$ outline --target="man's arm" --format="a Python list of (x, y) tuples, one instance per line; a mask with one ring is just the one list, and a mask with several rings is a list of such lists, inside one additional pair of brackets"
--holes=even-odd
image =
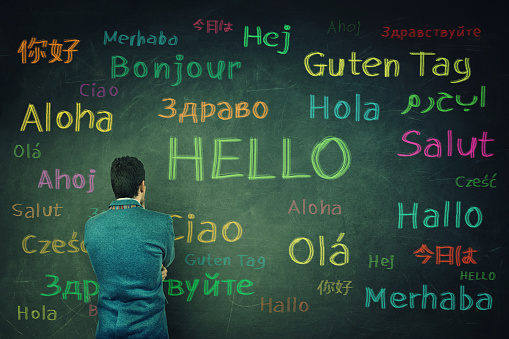
[(166, 237), (166, 246), (163, 257), (163, 265), (164, 267), (168, 267), (173, 261), (175, 257), (174, 241), (175, 237), (173, 227), (173, 223), (171, 218), (168, 214), (167, 236)]

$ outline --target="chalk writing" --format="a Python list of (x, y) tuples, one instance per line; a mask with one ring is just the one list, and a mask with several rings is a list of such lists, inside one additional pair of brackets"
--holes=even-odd
[[(350, 167), (351, 157), (349, 149), (347, 145), (342, 139), (334, 137), (326, 137), (314, 146), (311, 156), (311, 163), (316, 174), (320, 177), (327, 180), (333, 180), (343, 176)], [(204, 181), (203, 154), (203, 147), (202, 138), (194, 136), (194, 155), (183, 155), (178, 153), (178, 138), (174, 137), (170, 137), (169, 157), (169, 180), (176, 180), (177, 176), (177, 160), (191, 160), (195, 162), (195, 175), (196, 181)], [(216, 138), (214, 141), (214, 152), (213, 165), (211, 179), (222, 179), (239, 177), (243, 177), (244, 173), (221, 173), (221, 163), (224, 161), (237, 161), (240, 157), (223, 155), (222, 146), (225, 143), (232, 143), (241, 142), (241, 139), (233, 138)], [(323, 169), (319, 160), (321, 152), (332, 142), (336, 143), (340, 150), (342, 155), (340, 162), (340, 166), (337, 171), (332, 174), (327, 174)], [(312, 175), (301, 173), (292, 173), (291, 156), (291, 139), (283, 138), (283, 164), (282, 179), (309, 178)], [(250, 138), (250, 151), (248, 180), (269, 179), (274, 179), (275, 175), (258, 175), (258, 139), (254, 138)]]
[[(204, 286), (203, 291), (204, 295), (208, 295), (213, 294), (213, 296), (219, 296), (220, 284), (222, 283), (226, 284), (226, 295), (232, 295), (235, 282), (236, 284), (236, 291), (241, 295), (250, 295), (256, 292), (247, 292), (243, 290), (254, 285), (252, 281), (245, 279), (237, 281), (237, 279), (216, 280), (219, 276), (219, 272), (212, 276), (205, 272), (206, 279), (202, 280)], [(169, 283), (168, 288), (168, 295), (173, 296), (179, 296), (185, 293), (183, 286), (184, 282), (179, 280), (171, 279), (163, 281)], [(194, 279), (191, 284), (191, 280), (185, 280), (185, 285), (189, 293), (186, 299), (187, 302), (190, 302), (198, 288), (200, 279)], [(212, 279), (214, 280), (207, 280)]]
[[(254, 117), (258, 119), (264, 119), (268, 113), (268, 107), (266, 103), (261, 101), (256, 101), (252, 107), (252, 109), (249, 108), (249, 103), (242, 101), (234, 104), (235, 108), (234, 110), (231, 104), (224, 101), (222, 101), (217, 103), (217, 107), (224, 106), (224, 107), (217, 111), (217, 116), (222, 120), (230, 120), (233, 116), (233, 112), (235, 112), (235, 118), (238, 119), (248, 117), (252, 112)], [(179, 115), (179, 123), (183, 123), (185, 117), (191, 117), (193, 122), (194, 123), (198, 123), (197, 110), (197, 103), (193, 102), (185, 102), (183, 110)], [(200, 105), (201, 111), (200, 118), (200, 122), (204, 123), (206, 119), (215, 115), (216, 109), (216, 105), (202, 101)], [(178, 113), (176, 108), (174, 108), (176, 100), (172, 98), (163, 98), (162, 101), (170, 101), (170, 105), (164, 107), (172, 112), (168, 115), (157, 114), (159, 117), (166, 118), (174, 118)]]
[(106, 210), (104, 210), (100, 212), (99, 213), (99, 208), (92, 207), (94, 208), (90, 208), (94, 211), (90, 214), (92, 215), (87, 216), (90, 218), (101, 213), (105, 211)]
[[(403, 293), (397, 292), (392, 293), (390, 297), (390, 305), (395, 308), (402, 308), (409, 307), (410, 309), (419, 308), (419, 303), (416, 307), (416, 299), (421, 299), (420, 309), (427, 309), (428, 301), (429, 299), (431, 303), (431, 309), (437, 309), (437, 294), (428, 291), (428, 285), (422, 285), (422, 294), (409, 292), (409, 303), (402, 303), (407, 300), (407, 296)], [(460, 285), (459, 292), (459, 298), (452, 292), (444, 292), (440, 294), (441, 300), (439, 305), (440, 309), (452, 311), (456, 310), (456, 299), (459, 299), (459, 310), (464, 311), (471, 309), (474, 304), (474, 300), (470, 295), (465, 293), (465, 286)], [(371, 301), (376, 302), (380, 302), (380, 309), (386, 309), (386, 289), (382, 287), (376, 296), (372, 288), (366, 286), (366, 298), (365, 307), (368, 308), (371, 306)], [(475, 305), (478, 310), (490, 310), (492, 307), (493, 300), (490, 294), (486, 293), (477, 293), (478, 298)]]
[[(324, 105), (318, 106), (315, 105), (315, 96), (310, 94), (310, 119), (315, 119), (315, 111), (319, 109), (323, 109), (323, 114), (325, 120), (329, 119), (329, 97), (324, 95), (323, 104)], [(351, 110), (350, 103), (349, 105), (347, 101), (339, 100), (334, 107), (334, 116), (338, 119), (345, 119), (350, 116)], [(379, 104), (372, 102), (366, 102), (362, 105), (367, 106), (372, 106), (366, 109), (363, 115), (363, 119), (367, 121), (379, 120), (380, 110)], [(360, 94), (355, 93), (355, 121), (361, 121), (361, 105)], [(342, 109), (341, 109), (344, 105), (344, 113), (341, 113)]]
[[(78, 300), (82, 300), (82, 298), (85, 303), (89, 303), (91, 297), (97, 295), (99, 292), (99, 285), (96, 281), (90, 280), (83, 280), (82, 283), (83, 288), (83, 292), (80, 292), (80, 281), (67, 281), (66, 283), (64, 292), (62, 294), (62, 287), (58, 285), (59, 277), (54, 275), (50, 275), (46, 274), (45, 277), (52, 279), (54, 280), (50, 283), (45, 286), (50, 289), (56, 289), (51, 293), (40, 293), (41, 296), (47, 297), (51, 297), (56, 296), (61, 293), (62, 297), (64, 300), (68, 298), (68, 295), (75, 295)], [(91, 286), (93, 289), (92, 291)]]
[[(345, 68), (345, 59), (339, 58), (336, 66), (332, 58), (328, 58), (328, 64), (322, 63), (310, 65), (311, 59), (315, 60), (317, 55), (319, 62), (326, 55), (316, 51), (306, 55), (304, 59), (304, 65), (307, 72), (312, 76), (324, 76), (327, 67), (329, 75), (334, 77), (343, 76)], [(351, 51), (351, 57), (347, 60), (350, 64), (350, 71), (352, 75), (361, 75), (362, 73), (357, 70), (357, 65), (361, 64), (363, 74), (370, 77), (376, 77), (380, 75), (379, 71), (373, 74), (371, 70), (382, 65), (382, 60), (374, 57), (370, 57), (365, 60), (358, 59), (356, 51)], [(463, 78), (449, 81), (452, 83), (457, 83), (465, 81), (469, 79), (471, 75), (471, 71), (468, 57), (463, 59), (458, 59), (454, 61), (454, 71), (459, 75), (464, 75)], [(444, 57), (439, 57), (434, 60), (438, 62), (432, 68), (432, 73), (436, 76), (449, 76), (450, 68), (450, 60)], [(399, 60), (383, 58), (384, 77), (390, 77), (392, 68), (394, 77), (398, 77), (400, 72), (400, 65)], [(419, 76), (425, 76), (425, 57), (435, 55), (437, 53), (420, 51), (421, 52), (409, 52), (410, 55), (419, 56)], [(462, 70), (461, 66), (462, 62), (464, 66)]]
[[(43, 244), (39, 251), (40, 254), (46, 254), (54, 252), (58, 254), (71, 253), (78, 253), (81, 249), (81, 252), (88, 253), (84, 245), (84, 241), (80, 241), (76, 239), (78, 233), (73, 231), (71, 240), (67, 241), (67, 245), (72, 249), (62, 250), (66, 245), (66, 242), (62, 240), (58, 239), (50, 240), (38, 240), (37, 242)], [(29, 249), (28, 244), (29, 240), (33, 238), (37, 238), (37, 236), (29, 234), (23, 238), (22, 243), (22, 248), (25, 253), (29, 254), (33, 254), (37, 252), (37, 249)], [(51, 246), (52, 251), (47, 249)], [(30, 242), (33, 243), (33, 241)]]
[[(439, 265), (439, 264), (446, 263), (453, 266), (455, 262), (458, 267), (462, 264), (477, 264), (473, 257), (473, 253), (479, 251), (473, 250), (470, 246), (466, 251), (461, 251), (462, 246), (457, 246), (455, 251), (453, 246), (436, 246), (435, 249), (436, 252), (432, 252), (427, 246), (426, 244), (422, 244), (420, 248), (414, 251), (413, 253), (417, 257), (424, 258), (421, 264), (426, 264), (432, 257), (432, 255), (436, 254), (436, 264)], [(461, 257), (461, 254), (466, 254), (465, 256)]]
[(39, 319), (53, 321), (57, 319), (57, 312), (54, 310), (50, 309), (46, 310), (46, 306), (42, 304), (42, 309), (41, 311), (37, 310), (32, 310), (30, 313), (28, 308), (29, 307), (24, 307), (24, 311), (22, 311), (20, 306), (18, 304), (18, 320), (22, 320), (22, 314), (24, 314), (24, 320), (28, 320), (30, 314), (31, 318), (35, 320)]
[(335, 34), (342, 33), (352, 33), (356, 31), (358, 31), (353, 35), (355, 36), (359, 36), (361, 23), (359, 20), (357, 23), (352, 23), (348, 24), (344, 22), (341, 22), (341, 20), (338, 20), (337, 25), (337, 31), (335, 24), (333, 20), (331, 20), (331, 22), (327, 31), (327, 34), (331, 33), (331, 29)]
[(392, 39), (394, 38), (402, 40), (406, 37), (413, 38), (429, 38), (436, 37), (452, 39), (454, 37), (458, 37), (471, 36), (480, 37), (481, 33), (481, 28), (465, 29), (464, 26), (460, 26), (456, 29), (392, 29), (389, 27), (383, 26), (384, 32), (380, 35), (383, 37), (389, 37)]
[(122, 45), (129, 43), (130, 46), (139, 46), (147, 44), (164, 46), (162, 45), (169, 45), (173, 46), (178, 44), (178, 39), (175, 35), (167, 37), (162, 31), (159, 32), (159, 36), (151, 35), (145, 36), (141, 34), (139, 29), (136, 35), (126, 35), (122, 34), (117, 36), (117, 31), (115, 31), (110, 36), (107, 31), (104, 31), (104, 39), (103, 44), (106, 45), (113, 42), (117, 42)]
[(494, 272), (490, 272), (486, 274), (486, 272), (476, 272), (460, 271), (460, 280), (478, 281), (483, 280), (489, 280), (491, 281), (496, 279), (496, 273)]
[[(441, 112), (448, 112), (454, 109), (450, 107), (444, 109), (442, 101), (446, 99), (451, 99), (455, 98), (456, 104), (462, 107), (465, 112), (469, 111), (471, 107), (478, 102), (478, 97), (474, 94), (471, 101), (467, 103), (461, 102), (461, 95), (458, 94), (454, 97), (448, 93), (442, 92), (437, 93), (442, 96), (436, 100), (436, 108)], [(421, 103), (420, 97), (416, 94), (410, 94), (407, 107), (401, 114), (405, 114), (409, 112), (412, 108), (420, 107)], [(480, 107), (485, 107), (486, 103), (486, 90), (485, 86), (481, 86), (480, 101)], [(431, 97), (428, 97), (429, 105), (419, 113), (426, 113), (430, 111), (435, 105), (435, 99)]]
[(300, 211), (298, 206), (295, 200), (293, 200), (287, 214), (291, 214), (292, 212), (296, 212), (297, 214), (301, 214), (305, 215), (307, 209), (307, 213), (314, 215), (318, 213), (322, 215), (324, 214), (329, 215), (341, 215), (341, 205), (337, 204), (332, 204), (332, 211), (330, 204), (324, 204), (323, 200), (320, 200), (320, 208), (315, 204), (311, 203), (306, 205), (306, 200), (302, 198), (302, 207)]
[[(244, 47), (248, 47), (249, 43), (249, 38), (255, 38), (258, 46), (260, 46), (262, 43), (267, 46), (276, 48), (281, 42), (273, 43), (273, 41), (279, 38), (279, 34), (275, 32), (269, 32), (262, 36), (262, 31), (260, 26), (256, 27), (256, 35), (249, 35), (250, 31), (249, 26), (245, 26), (244, 31)], [(287, 25), (284, 25), (284, 31), (281, 33), (285, 36), (284, 41), (284, 46), (282, 50), (278, 50), (277, 53), (285, 55), (289, 51), (290, 39), (290, 32), (291, 26)]]
[[(311, 240), (307, 238), (303, 237), (299, 237), (294, 239), (290, 244), (289, 249), (289, 253), (290, 257), (295, 263), (303, 265), (308, 264), (313, 259), (314, 255), (314, 246)], [(335, 248), (339, 246), (342, 248), (342, 251), (338, 251), (332, 254), (329, 258), (330, 263), (336, 266), (342, 266), (349, 263), (349, 250), (346, 245), (341, 243), (345, 233), (340, 233), (336, 241), (337, 242), (330, 247)], [(308, 257), (304, 261), (300, 261), (295, 254), (295, 246), (301, 242), (303, 241), (307, 244), (308, 250)], [(320, 257), (319, 262), (321, 267), (325, 265), (325, 245), (324, 236), (320, 235), (319, 237)], [(342, 261), (336, 261), (336, 257), (342, 254)]]
[[(329, 75), (335, 77), (344, 75), (345, 63), (345, 59), (341, 58), (338, 59), (337, 66), (334, 65), (334, 59), (330, 58), (328, 60), (328, 64), (313, 64), (312, 66), (317, 68), (312, 69), (310, 63), (310, 59), (315, 56), (318, 56), (320, 61), (321, 61), (325, 54), (315, 51), (315, 52), (308, 53), (304, 59), (304, 65), (306, 70), (310, 75), (315, 77), (320, 76), (324, 76), (325, 70), (327, 67)], [(362, 59), (357, 59), (357, 52), (351, 51), (351, 57), (347, 60), (350, 62), (352, 75), (358, 75), (362, 74), (357, 69), (357, 64), (362, 62), (362, 70), (364, 74), (370, 77), (375, 77), (379, 75), (379, 73), (371, 73), (370, 69), (382, 65), (382, 61), (376, 57), (371, 57), (363, 61)], [(398, 60), (392, 59), (384, 59), (384, 77), (390, 77), (391, 65), (393, 68), (393, 76), (398, 78), (400, 70), (400, 65)]]
[[(28, 158), (32, 158), (37, 159), (41, 157), (41, 152), (38, 148), (40, 144), (41, 143), (36, 143), (32, 153), (31, 152), (30, 148), (30, 144), (26, 144), (26, 157)], [(17, 158), (23, 157), (25, 153), (25, 148), (23, 145), (17, 144), (19, 145), (16, 145), (13, 151), (14, 156)]]
[[(462, 156), (468, 156), (471, 158), (475, 158), (478, 142), (481, 142), (481, 157), (490, 157), (494, 155), (493, 153), (487, 153), (487, 143), (496, 140), (488, 138), (488, 132), (483, 132), (482, 137), (480, 138), (472, 137), (469, 150), (465, 152), (462, 146), (463, 138), (457, 138), (456, 147), (458, 154)], [(424, 156), (432, 158), (440, 158), (442, 155), (442, 144), (440, 140), (435, 138), (430, 138), (426, 139), (428, 143), (424, 149)], [(415, 146), (416, 150), (413, 152), (407, 154), (399, 153), (398, 156), (405, 157), (409, 157), (414, 156), (420, 153), (422, 149), (421, 143), (410, 141), (408, 140), (408, 136), (412, 134), (421, 135), (420, 131), (414, 130), (409, 130), (402, 135), (402, 141)], [(447, 140), (445, 144), (447, 153), (445, 154), (449, 157), (453, 156), (455, 147), (453, 145), (454, 138), (452, 130), (447, 130)]]
[(475, 187), (480, 188), (480, 187), (484, 188), (488, 187), (492, 188), (496, 188), (498, 186), (494, 185), (494, 183), (495, 182), (497, 173), (494, 173), (490, 179), (488, 174), (485, 175), (484, 178), (467, 178), (464, 176), (458, 176), (455, 180), (455, 182), (456, 186), (461, 187)]
[[(16, 208), (17, 206), (24, 206), (18, 202), (17, 204), (12, 205), (12, 209), (17, 213), (13, 213), (13, 215), (18, 217), (23, 216), (26, 218), (38, 218), (41, 216), (40, 211), (40, 205), (41, 204), (37, 203), (35, 208), (31, 206), (25, 206), (25, 213), (21, 208), (19, 209)], [(51, 206), (51, 205), (46, 208), (46, 206), (42, 206), (42, 216), (48, 217), (54, 215), (52, 216), (58, 217), (62, 215), (58, 213), (58, 209), (64, 208), (56, 203), (55, 206)]]
[(210, 33), (213, 32), (216, 34), (221, 31), (225, 32), (225, 33), (233, 30), (232, 26), (234, 25), (229, 22), (225, 22), (224, 20), (206, 20), (206, 25), (203, 23), (202, 19), (198, 19), (193, 25), (199, 32), (203, 29), (203, 26), (207, 26), (206, 27), (206, 33)]
[[(132, 68), (133, 74), (138, 78), (145, 78), (149, 73), (149, 69), (145, 62), (137, 61), (130, 67), (126, 66), (129, 60), (119, 55), (115, 55), (111, 57), (111, 79), (119, 78), (127, 76)], [(209, 78), (213, 79), (222, 80), (222, 75), (226, 68), (226, 62), (221, 60), (217, 62), (217, 66), (214, 70), (211, 62), (207, 62), (206, 66)], [(199, 78), (203, 72), (203, 66), (198, 62), (192, 61), (187, 63), (186, 68), (186, 73), (189, 78)], [(173, 64), (177, 67), (173, 71), (176, 77), (175, 82), (170, 86), (177, 86), (182, 82), (183, 70), (182, 72), (184, 55), (178, 53), (175, 57), (177, 61)], [(155, 62), (153, 70), (153, 77), (156, 79), (160, 78), (162, 72), (167, 81), (170, 77), (170, 64)], [(237, 61), (228, 61), (227, 74), (228, 79), (233, 79), (233, 69), (241, 69), (241, 62)], [(118, 68), (122, 73), (117, 73)]]
[[(471, 71), (470, 67), (469, 58), (465, 58), (463, 59), (456, 59), (454, 63), (454, 71), (459, 75), (464, 75), (462, 79), (451, 80), (450, 83), (457, 83), (465, 81), (469, 79), (471, 75)], [(439, 57), (434, 60), (438, 62), (432, 67), (432, 73), (436, 76), (449, 76), (450, 68), (450, 62), (448, 58), (443, 57)], [(418, 52), (411, 52), (408, 54), (412, 55), (419, 56), (419, 76), (425, 76), (425, 56), (433, 56), (437, 53), (420, 51)], [(464, 69), (459, 68), (462, 61), (464, 65)]]
[(98, 315), (98, 310), (96, 305), (89, 304), (89, 317), (94, 317)]
[[(63, 177), (65, 180), (65, 188), (69, 190), (71, 187), (71, 180), (70, 175), (64, 173), (60, 175), (60, 169), (55, 169), (55, 189), (60, 189), (60, 181)], [(38, 185), (38, 188), (42, 188), (45, 184), (49, 189), (53, 189), (53, 183), (47, 170), (43, 169), (41, 175)], [(82, 174), (77, 173), (72, 176), (72, 184), (75, 188), (80, 189), (85, 188), (87, 180), (85, 178)], [(85, 193), (90, 193), (94, 191), (94, 180), (96, 169), (90, 169), (90, 174), (88, 174), (88, 178), (89, 188)]]
[[(264, 311), (264, 306), (268, 306), (268, 313), (285, 313), (285, 305), (283, 301), (276, 301), (273, 308), (273, 303), (272, 298), (269, 298), (268, 302), (264, 302), (264, 297), (261, 297), (261, 311)], [(293, 304), (291, 301), (291, 297), (288, 297), (286, 301), (286, 313), (296, 313), (297, 309), (297, 298), (293, 296)], [(309, 305), (307, 302), (303, 301), (298, 303), (298, 310), (301, 312), (305, 312), (309, 310)]]
[(64, 39), (63, 42), (70, 45), (67, 49), (63, 49), (63, 44), (59, 43), (57, 39), (53, 39), (48, 45), (48, 40), (38, 40), (32, 36), (30, 42), (24, 39), (21, 43), (17, 51), (21, 56), (23, 65), (27, 63), (27, 56), (34, 59), (31, 60), (31, 64), (38, 63), (42, 58), (46, 58), (47, 56), (45, 49), (49, 46), (51, 47), (50, 52), (53, 58), (48, 61), (48, 63), (53, 63), (58, 61), (62, 61), (61, 56), (62, 52), (67, 52), (67, 58), (63, 63), (70, 63), (73, 58), (73, 53), (79, 51), (75, 48), (81, 40), (73, 39)]
[[(214, 257), (210, 254), (199, 256), (191, 253), (187, 255), (184, 260), (187, 265), (192, 266), (230, 266), (232, 261), (231, 257)], [(250, 267), (254, 269), (261, 269), (265, 267), (265, 263), (266, 261), (265, 257), (261, 256), (257, 258), (246, 255), (237, 255), (237, 259), (239, 267)]]
[(372, 268), (373, 267), (378, 268), (379, 261), (381, 265), (381, 266), (386, 268), (390, 270), (393, 269), (394, 265), (394, 255), (390, 255), (389, 257), (381, 257), (380, 261), (378, 254), (374, 256), (370, 254), (369, 257), (369, 263), (368, 268)]
[[(93, 112), (87, 109), (82, 111), (80, 103), (76, 103), (76, 114), (74, 119), (72, 114), (68, 111), (62, 110), (57, 113), (56, 118), (57, 126), (61, 129), (66, 129), (70, 127), (75, 119), (75, 132), (80, 132), (81, 120), (85, 115), (89, 115), (89, 129), (94, 129), (94, 124), (95, 116)], [(43, 132), (41, 121), (33, 104), (29, 104), (20, 130), (24, 132), (28, 124), (35, 124), (39, 132)], [(98, 119), (95, 125), (96, 129), (101, 132), (111, 132), (113, 115), (107, 111), (100, 110), (96, 114), (106, 114), (106, 116)], [(51, 132), (51, 103), (47, 102), (46, 104), (45, 127), (46, 132)], [(101, 126), (103, 122), (107, 123), (105, 127)], [(28, 120), (32, 117), (33, 115), (33, 120)], [(64, 124), (63, 119), (67, 120)]]
[[(317, 289), (320, 293), (320, 295), (324, 295), (323, 294), (327, 295), (332, 293), (337, 294), (341, 294), (346, 296), (348, 293), (349, 289), (353, 288), (354, 287), (349, 285), (353, 282), (351, 281), (342, 281), (342, 283), (339, 279), (337, 282), (325, 280), (321, 280), (321, 281)], [(342, 292), (342, 288), (346, 289), (345, 290), (344, 293)]]
[[(80, 86), (80, 90), (79, 91), (82, 96), (91, 97), (101, 97), (101, 98), (106, 96), (106, 88), (101, 86), (97, 87), (97, 93), (95, 87), (96, 83), (88, 84), (90, 83), (85, 83)], [(119, 94), (118, 88), (114, 86), (110, 86), (108, 90), (109, 96), (113, 97)]]
[[(465, 213), (463, 218), (468, 227), (472, 228), (476, 228), (480, 226), (483, 218), (481, 209), (472, 205)], [(398, 229), (403, 229), (403, 221), (404, 217), (411, 217), (412, 221), (412, 228), (417, 230), (418, 226), (417, 220), (419, 203), (413, 203), (412, 213), (404, 213), (403, 203), (399, 202), (398, 205)], [(424, 218), (422, 224), (428, 228), (435, 228), (439, 226), (440, 220), (440, 214), (438, 210), (429, 208), (424, 211), (427, 214)], [(456, 201), (456, 209), (454, 215), (454, 224), (456, 228), (461, 228), (461, 217), (462, 213), (461, 208), (461, 201)], [(445, 201), (444, 205), (443, 222), (443, 227), (448, 227), (451, 219), (450, 212), (450, 201)], [(471, 217), (473, 212), (477, 218), (476, 222), (472, 224)]]
[[(229, 221), (223, 225), (222, 230), (222, 236), (225, 241), (230, 242), (235, 242), (239, 240), (242, 236), (243, 231), (241, 224), (235, 221)], [(202, 225), (209, 225), (209, 228), (201, 231), (197, 236), (197, 240), (202, 243), (211, 243), (216, 241), (217, 235), (217, 227), (215, 223), (210, 221), (204, 221), (199, 224)], [(192, 243), (193, 235), (193, 227), (194, 229), (193, 221), (195, 218), (195, 214), (188, 214), (186, 243)], [(232, 225), (235, 226), (236, 232), (235, 237), (230, 237), (232, 236), (227, 234), (229, 230)], [(175, 214), (170, 214), (174, 221), (177, 219), (181, 219), (182, 216)], [(183, 239), (184, 237), (183, 235), (175, 237), (175, 241)], [(208, 239), (203, 238), (207, 235), (211, 237)]]

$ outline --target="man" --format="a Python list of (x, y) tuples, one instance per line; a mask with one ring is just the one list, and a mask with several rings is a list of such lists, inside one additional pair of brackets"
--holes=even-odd
[(96, 338), (168, 338), (168, 333), (165, 309), (165, 299), (162, 282), (166, 275), (166, 267), (174, 260), (174, 235), (172, 219), (169, 215), (145, 209), (145, 172), (143, 164), (137, 158), (125, 156), (114, 160), (111, 166), (111, 183), (116, 200), (111, 203), (108, 210), (88, 220), (85, 230), (85, 245), (100, 287), (98, 298), (98, 325), (96, 331)]

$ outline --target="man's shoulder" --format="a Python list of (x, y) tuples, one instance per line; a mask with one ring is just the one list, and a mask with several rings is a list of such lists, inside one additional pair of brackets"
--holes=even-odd
[(86, 223), (86, 227), (99, 223), (108, 218), (108, 210), (106, 210), (89, 218)]
[(89, 217), (86, 223), (93, 222), (91, 223), (96, 222), (106, 217), (109, 211), (110, 210), (105, 210), (99, 213), (94, 213), (94, 215)]
[(171, 216), (168, 214), (152, 210), (144, 209), (145, 208), (141, 209), (141, 213), (142, 213), (148, 217), (158, 218), (165, 219), (170, 219), (171, 221)]

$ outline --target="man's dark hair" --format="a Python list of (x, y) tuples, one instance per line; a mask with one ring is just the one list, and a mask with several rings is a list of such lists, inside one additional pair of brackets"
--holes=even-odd
[(135, 157), (126, 156), (117, 158), (112, 162), (111, 169), (111, 185), (116, 198), (132, 198), (136, 196), (138, 192), (138, 189), (142, 181), (145, 180), (145, 171), (143, 163)]

